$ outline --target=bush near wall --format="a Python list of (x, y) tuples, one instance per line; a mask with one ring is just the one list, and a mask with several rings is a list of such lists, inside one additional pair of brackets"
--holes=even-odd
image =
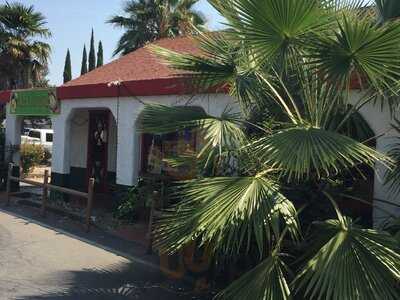
[(21, 161), (21, 166), (23, 174), (26, 175), (36, 166), (38, 165), (44, 160), (45, 156), (45, 150), (43, 146), (42, 145), (27, 143), (23, 143), (25, 144), (22, 144), (20, 149)]

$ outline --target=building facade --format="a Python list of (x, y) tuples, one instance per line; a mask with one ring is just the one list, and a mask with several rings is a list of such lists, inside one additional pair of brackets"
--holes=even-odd
[[(154, 56), (148, 47), (144, 47), (65, 84), (57, 89), (57, 97), (59, 101), (59, 112), (51, 116), (54, 133), (52, 167), (52, 180), (54, 184), (82, 190), (86, 190), (89, 177), (96, 178), (98, 192), (107, 192), (110, 185), (126, 188), (136, 185), (139, 177), (147, 162), (149, 154), (149, 141), (138, 131), (138, 119), (146, 103), (158, 103), (168, 105), (188, 105), (201, 107), (209, 114), (220, 116), (227, 106), (235, 107), (235, 101), (221, 90), (213, 93), (192, 95), (187, 91), (184, 80)], [(376, 147), (378, 151), (386, 152), (389, 146), (397, 136), (391, 128), (393, 117), (388, 109), (378, 105), (368, 104), (359, 111), (376, 135)], [(199, 52), (197, 45), (191, 38), (166, 39), (156, 42), (158, 46), (164, 47), (177, 52), (194, 54)], [(393, 194), (383, 185), (384, 168), (377, 166), (373, 184), (373, 198), (385, 200), (400, 204), (400, 198)], [(6, 145), (20, 145), (21, 117), (10, 113), (10, 104), (7, 105)], [(374, 222), (379, 223), (387, 217), (387, 211), (400, 215), (399, 208), (377, 200), (374, 210)], [(13, 157), (14, 162), (19, 162), (18, 152)], [(353, 91), (354, 102), (358, 96), (358, 91)], [(4, 93), (3, 98), (7, 98), (10, 94)]]

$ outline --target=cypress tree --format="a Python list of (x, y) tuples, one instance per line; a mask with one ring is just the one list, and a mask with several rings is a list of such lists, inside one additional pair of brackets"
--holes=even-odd
[(66, 56), (64, 69), (63, 76), (63, 82), (65, 83), (71, 80), (72, 78), (72, 70), (71, 61), (70, 52), (68, 48)]
[(93, 29), (92, 29), (90, 45), (89, 58), (89, 72), (95, 69), (96, 67), (96, 57), (94, 41), (94, 33)]
[(103, 65), (103, 48), (102, 43), (100, 40), (99, 42), (97, 56), (97, 67), (99, 67)]
[(82, 60), (81, 71), (81, 75), (83, 75), (87, 73), (88, 72), (87, 59), (87, 54), (86, 47), (84, 44), (83, 53)]

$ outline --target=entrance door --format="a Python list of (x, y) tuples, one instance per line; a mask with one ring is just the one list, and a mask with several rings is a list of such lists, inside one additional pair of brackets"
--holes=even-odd
[(88, 178), (95, 178), (95, 190), (98, 192), (107, 192), (107, 178), (108, 156), (108, 143), (109, 121), (109, 111), (89, 111), (89, 123), (88, 156), (87, 162)]

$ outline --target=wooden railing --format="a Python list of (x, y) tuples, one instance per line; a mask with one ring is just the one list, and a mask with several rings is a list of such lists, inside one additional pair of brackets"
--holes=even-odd
[(91, 223), (91, 217), (93, 204), (94, 190), (94, 185), (95, 181), (93, 177), (89, 179), (88, 189), (87, 193), (74, 190), (67, 188), (54, 185), (49, 183), (49, 175), (48, 170), (45, 170), (43, 183), (17, 177), (12, 176), (13, 164), (9, 164), (8, 170), (7, 183), (7, 205), (10, 205), (10, 200), (12, 196), (21, 193), (19, 192), (11, 192), (11, 181), (25, 183), (34, 186), (41, 187), (42, 189), (41, 214), (44, 218), (46, 216), (46, 212), (49, 207), (48, 202), (48, 192), (52, 190), (81, 198), (86, 199), (87, 201), (85, 220), (86, 228), (87, 232), (89, 232)]

